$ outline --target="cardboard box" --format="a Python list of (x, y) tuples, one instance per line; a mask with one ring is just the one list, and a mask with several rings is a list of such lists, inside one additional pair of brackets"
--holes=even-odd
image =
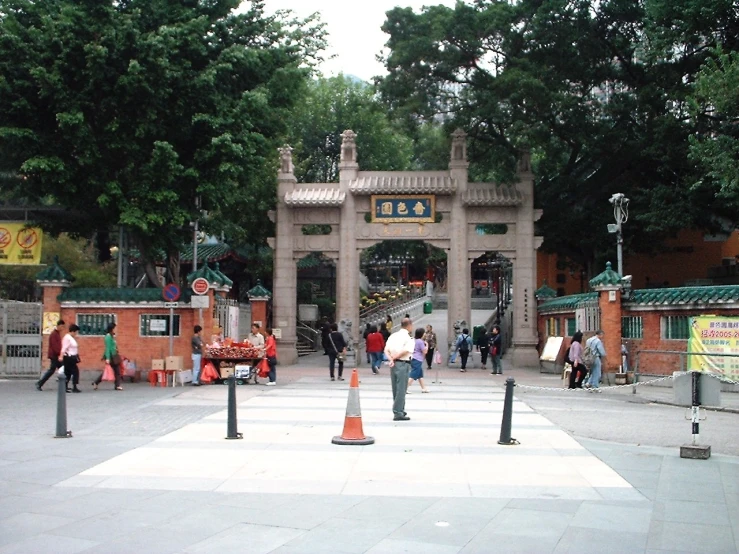
[(183, 384), (192, 382), (193, 378), (192, 370), (182, 370), (184, 371), (179, 371), (175, 374), (179, 384)]
[(184, 369), (183, 360), (183, 356), (167, 356), (165, 359), (165, 369), (170, 370), (180, 370)]
[(220, 374), (222, 379), (226, 379), (230, 377), (230, 376), (234, 374), (234, 368), (231, 366), (225, 366), (227, 367), (221, 366), (220, 369)]
[(165, 360), (163, 359), (153, 359), (151, 362), (151, 369), (156, 370), (163, 370), (165, 366)]

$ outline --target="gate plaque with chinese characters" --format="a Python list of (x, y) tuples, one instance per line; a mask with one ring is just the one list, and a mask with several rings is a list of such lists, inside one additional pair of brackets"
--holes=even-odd
[(379, 223), (433, 223), (435, 219), (435, 195), (371, 195), (372, 222)]

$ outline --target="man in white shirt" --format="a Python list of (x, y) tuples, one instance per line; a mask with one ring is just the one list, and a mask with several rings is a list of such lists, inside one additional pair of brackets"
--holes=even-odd
[(393, 405), (394, 421), (404, 421), (411, 420), (404, 411), (411, 357), (414, 350), (415, 342), (412, 336), (412, 320), (406, 316), (401, 322), (401, 328), (390, 336), (386, 343), (384, 351), (388, 358), (391, 371), (391, 378), (393, 397)]
[(260, 332), (260, 325), (257, 323), (253, 323), (251, 327), (251, 331), (247, 338), (248, 341), (255, 347), (259, 348), (263, 348), (265, 343), (264, 336)]

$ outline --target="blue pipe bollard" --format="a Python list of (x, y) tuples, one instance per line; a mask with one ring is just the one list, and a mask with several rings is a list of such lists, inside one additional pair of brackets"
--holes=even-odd
[(56, 428), (56, 433), (54, 438), (72, 438), (72, 432), (67, 429), (66, 398), (66, 376), (62, 373), (57, 373), (58, 386), (57, 403)]

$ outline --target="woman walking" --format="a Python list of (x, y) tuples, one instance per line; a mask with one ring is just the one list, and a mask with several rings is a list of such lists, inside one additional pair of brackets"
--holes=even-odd
[(343, 381), (343, 372), (344, 358), (346, 354), (346, 343), (342, 333), (338, 332), (338, 325), (334, 322), (331, 326), (331, 331), (329, 335), (329, 346), (328, 350), (330, 377), (331, 381), (336, 381), (334, 372), (336, 360), (338, 362), (338, 380)]
[[(103, 357), (108, 364), (112, 367), (115, 378), (115, 390), (122, 391), (123, 389), (121, 385), (121, 373), (120, 369), (121, 359), (120, 355), (118, 351), (117, 344), (115, 337), (115, 333), (116, 323), (110, 323), (107, 327), (104, 340), (105, 348)], [(99, 384), (101, 383), (103, 375), (102, 374), (92, 383), (93, 389), (97, 390)]]
[(383, 359), (383, 352), (385, 344), (385, 341), (381, 333), (379, 333), (376, 326), (372, 325), (370, 329), (370, 332), (366, 340), (366, 349), (371, 359), (371, 369), (374, 374), (379, 374), (379, 370)]
[(435, 333), (431, 325), (427, 325), (425, 333), (423, 338), (427, 345), (427, 352), (425, 357), (427, 365), (428, 370), (432, 369), (433, 358), (437, 343), (437, 338)]
[(577, 331), (573, 336), (569, 350), (569, 357), (572, 367), (570, 375), (569, 384), (568, 388), (572, 389), (577, 388), (583, 388), (583, 383), (587, 370), (582, 361), (582, 357), (583, 349), (581, 344), (583, 335), (581, 331)]
[(428, 346), (424, 339), (425, 330), (422, 328), (415, 329), (414, 338), (414, 350), (411, 359), (411, 369), (408, 381), (408, 390), (414, 380), (418, 380), (423, 393), (427, 393), (429, 392), (424, 383), (423, 378), (423, 362), (428, 350)]
[[(61, 351), (59, 360), (63, 365), (66, 378), (66, 392), (80, 393), (82, 391), (78, 388), (79, 380), (79, 371), (78, 364), (80, 360), (79, 356), (78, 345), (76, 338), (79, 328), (76, 324), (69, 325), (68, 333), (63, 337)], [(73, 387), (71, 390), (69, 387), (70, 380), (72, 380)]]
[(270, 327), (266, 327), (265, 353), (269, 367), (268, 383), (265, 384), (268, 386), (276, 386), (276, 364), (277, 360), (276, 355), (276, 340)]

